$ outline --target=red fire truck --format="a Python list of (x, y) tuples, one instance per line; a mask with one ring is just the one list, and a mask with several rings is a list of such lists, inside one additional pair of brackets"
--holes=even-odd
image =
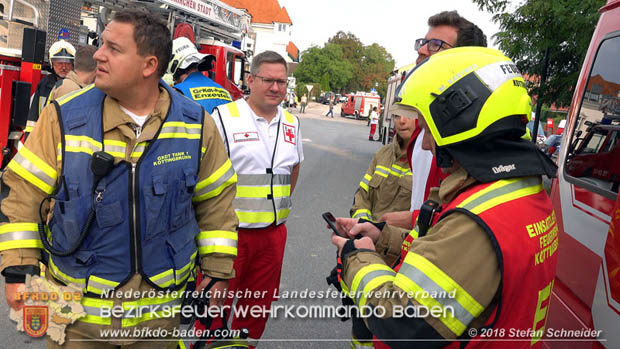
[(341, 116), (346, 118), (346, 115), (353, 115), (357, 119), (368, 118), (374, 106), (378, 108), (377, 113), (380, 113), (381, 106), (380, 101), (380, 96), (375, 93), (362, 92), (358, 92), (354, 94), (346, 95), (348, 99), (346, 103), (342, 105), (341, 110)]
[[(551, 298), (547, 306), (548, 311), (546, 347), (565, 348), (569, 342), (571, 348), (620, 348), (620, 209), (620, 201), (618, 195), (620, 152), (618, 146), (620, 134), (620, 66), (617, 62), (620, 49), (620, 0), (610, 0), (600, 10), (600, 18), (588, 50), (568, 114), (565, 132), (566, 141), (562, 145), (558, 162), (558, 177), (552, 181), (551, 196), (560, 226), (558, 256), (558, 268)], [(577, 341), (579, 333), (589, 331), (596, 333), (596, 340), (581, 339)], [(557, 335), (570, 341), (558, 341)]]
[(229, 91), (235, 100), (244, 96), (246, 70), (245, 53), (239, 49), (249, 27), (249, 18), (247, 14), (217, 0), (200, 1), (148, 0), (30, 0), (1, 0), (6, 15), (0, 18), (0, 162), (3, 168), (17, 151), (23, 135), (31, 96), (45, 71), (43, 67), (49, 45), (61, 38), (69, 41), (76, 47), (88, 44), (89, 30), (100, 35), (109, 20), (111, 12), (125, 8), (144, 8), (152, 13), (159, 13), (167, 22), (175, 37), (186, 36), (199, 45), (201, 52), (212, 54), (216, 57), (215, 67), (208, 74), (212, 79)]

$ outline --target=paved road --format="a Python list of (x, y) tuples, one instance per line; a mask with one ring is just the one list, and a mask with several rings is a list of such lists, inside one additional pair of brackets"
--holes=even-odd
[[(285, 292), (311, 290), (324, 292), (328, 290), (325, 278), (335, 263), (335, 248), (329, 243), (329, 234), (320, 215), (327, 210), (338, 216), (346, 216), (351, 205), (353, 194), (374, 153), (380, 147), (380, 143), (367, 141), (368, 128), (366, 122), (341, 118), (339, 106), (334, 109), (335, 119), (323, 118), (328, 106), (311, 103), (306, 114), (301, 114), (301, 128), (303, 135), (305, 160), (302, 165), (300, 179), (294, 194), (294, 207), (288, 222), (288, 236), (281, 285), (281, 294), (284, 298)], [(261, 348), (346, 348), (350, 330), (350, 322), (342, 322), (337, 318), (285, 319), (283, 310), (277, 318), (269, 321)], [(31, 338), (14, 330), (15, 324), (8, 319), (8, 308), (4, 300), (4, 281), (0, 278), (0, 329), (1, 347), (14, 348), (44, 348), (44, 341)], [(281, 299), (275, 304), (282, 306), (340, 304), (340, 299), (307, 299), (297, 298)], [(295, 339), (304, 341), (290, 342)]]

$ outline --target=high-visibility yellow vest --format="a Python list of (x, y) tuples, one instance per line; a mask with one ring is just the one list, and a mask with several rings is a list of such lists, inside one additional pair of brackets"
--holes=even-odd
[(291, 210), (291, 174), (293, 167), (300, 162), (297, 145), (302, 139), (297, 139), (299, 123), (298, 119), (278, 106), (278, 113), (280, 117), (274, 150), (270, 152), (268, 139), (263, 139), (249, 106), (245, 100), (240, 99), (234, 102), (219, 106), (214, 110), (213, 117), (222, 125), (223, 137), (226, 143), (231, 161), (238, 177), (236, 197), (233, 204), (242, 228), (263, 228), (273, 224), (279, 225), (285, 222)]

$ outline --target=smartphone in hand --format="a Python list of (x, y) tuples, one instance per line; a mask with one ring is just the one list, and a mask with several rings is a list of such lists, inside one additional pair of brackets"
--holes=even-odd
[(349, 238), (341, 235), (337, 227), (335, 218), (331, 212), (326, 212), (322, 214), (323, 218), (334, 232), (337, 235), (344, 238)]

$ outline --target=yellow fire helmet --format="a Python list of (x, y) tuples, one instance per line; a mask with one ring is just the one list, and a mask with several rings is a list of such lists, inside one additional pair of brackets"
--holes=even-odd
[(529, 116), (531, 111), (530, 98), (525, 87), (525, 82), (516, 65), (499, 50), (480, 47), (461, 47), (443, 51), (432, 56), (425, 62), (416, 67), (408, 77), (400, 91), (400, 104), (411, 106), (418, 110), (426, 121), (438, 147), (455, 144), (473, 139), (490, 130), (494, 124), (512, 116), (518, 116), (517, 122), (507, 122), (507, 126), (517, 127), (522, 134), (526, 129), (521, 123), (521, 115)]
[(50, 46), (49, 53), (49, 61), (63, 61), (73, 63), (76, 52), (76, 50), (73, 45), (68, 42), (64, 40), (59, 40), (54, 43)]
[(459, 47), (439, 52), (417, 66), (408, 76), (397, 95), (396, 103), (415, 108), (427, 123), (436, 144), (436, 160), (439, 167), (451, 167), (455, 160), (479, 181), (485, 182), (501, 178), (540, 174), (554, 174), (555, 167), (532, 143), (522, 139), (531, 110), (531, 101), (526, 89), (524, 79), (513, 62), (498, 50), (480, 47)]

